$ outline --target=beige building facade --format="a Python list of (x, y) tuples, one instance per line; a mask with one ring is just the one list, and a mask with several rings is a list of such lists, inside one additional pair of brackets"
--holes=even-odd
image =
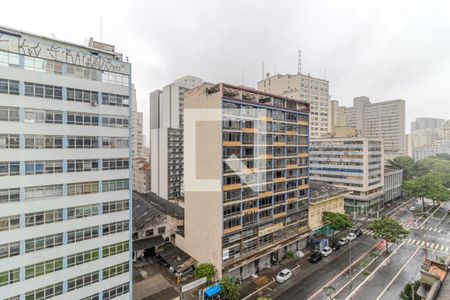
[(137, 157), (133, 159), (133, 191), (143, 194), (150, 192), (151, 184), (151, 167), (147, 157)]
[(261, 91), (307, 102), (311, 105), (310, 129), (310, 136), (314, 138), (326, 136), (328, 134), (330, 127), (329, 113), (330, 105), (329, 82), (326, 80), (310, 76), (309, 74), (284, 75), (276, 74), (258, 82), (258, 90)]

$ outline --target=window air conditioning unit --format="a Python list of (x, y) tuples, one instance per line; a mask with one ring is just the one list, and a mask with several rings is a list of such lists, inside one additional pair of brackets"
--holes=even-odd
[(91, 100), (90, 103), (91, 106), (97, 106), (98, 104), (99, 103), (95, 100)]

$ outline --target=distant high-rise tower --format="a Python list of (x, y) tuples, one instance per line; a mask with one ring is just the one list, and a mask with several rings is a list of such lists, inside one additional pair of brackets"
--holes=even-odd
[(191, 76), (185, 76), (164, 87), (162, 91), (157, 90), (150, 93), (150, 110), (151, 122), (150, 126), (151, 130), (150, 144), (151, 152), (151, 191), (164, 198), (171, 200), (175, 199), (183, 194), (183, 124), (184, 94), (186, 91), (202, 84), (203, 80), (199, 78)]

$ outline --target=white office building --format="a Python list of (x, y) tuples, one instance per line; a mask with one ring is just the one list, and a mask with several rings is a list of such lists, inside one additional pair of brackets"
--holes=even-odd
[(331, 138), (310, 140), (310, 179), (316, 181), (334, 185), (339, 187), (343, 187), (352, 192), (344, 196), (345, 206), (345, 210), (349, 213), (356, 215), (367, 215), (375, 212), (383, 207), (383, 186), (384, 182), (383, 145), (381, 139), (372, 139), (360, 137), (345, 137), (341, 138)]
[(258, 82), (258, 90), (306, 102), (310, 104), (310, 134), (311, 138), (317, 138), (327, 136), (330, 129), (329, 118), (330, 99), (329, 88), (329, 82), (326, 80), (317, 78), (306, 74), (284, 75), (276, 74)]
[(186, 91), (202, 84), (203, 80), (199, 78), (191, 76), (185, 76), (164, 87), (162, 91), (156, 90), (150, 93), (150, 114), (151, 118), (150, 122), (151, 172), (151, 191), (163, 198), (173, 200), (183, 195), (183, 126), (184, 95)]
[(113, 46), (90, 40), (88, 46), (77, 45), (7, 28), (0, 27), (0, 298), (11, 300), (64, 299), (130, 299), (131, 264), (129, 247), (130, 235), (130, 154), (129, 137), (131, 66)]

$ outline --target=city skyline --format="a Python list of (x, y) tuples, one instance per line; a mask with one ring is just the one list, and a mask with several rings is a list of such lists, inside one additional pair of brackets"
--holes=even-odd
[[(315, 4), (291, 2), (282, 7), (283, 14), (273, 14), (275, 4), (258, 5), (254, 2), (225, 4), (201, 2), (196, 6), (179, 2), (176, 10), (166, 3), (153, 4), (136, 1), (130, 6), (124, 2), (114, 1), (107, 4), (82, 2), (71, 8), (72, 16), (83, 15), (83, 22), (77, 23), (77, 31), (72, 30), (72, 20), (78, 19), (64, 14), (53, 14), (53, 10), (42, 10), (46, 3), (28, 3), (29, 10), (21, 11), (21, 18), (17, 18), (15, 13), (5, 15), (2, 19), (2, 25), (82, 44), (84, 39), (92, 36), (99, 41), (101, 26), (103, 42), (114, 44), (128, 54), (130, 61), (134, 64), (133, 73), (138, 95), (139, 111), (148, 112), (149, 92), (169, 83), (174, 79), (187, 75), (197, 76), (211, 82), (228, 82), (239, 85), (243, 83), (255, 88), (261, 77), (261, 64), (265, 62), (265, 73), (297, 74), (297, 48), (302, 49), (302, 73), (329, 80), (331, 99), (338, 99), (342, 105), (349, 106), (355, 96), (369, 96), (374, 102), (400, 98), (406, 100), (406, 129), (409, 133), (409, 124), (417, 117), (436, 117), (445, 118), (450, 105), (445, 99), (447, 94), (444, 72), (450, 63), (445, 39), (440, 38), (450, 27), (450, 21), (444, 16), (449, 4), (434, 1), (433, 6), (401, 1), (389, 5), (389, 10), (384, 10), (385, 6), (377, 2), (356, 2), (336, 3), (325, 1)], [(214, 16), (220, 11), (225, 11), (231, 20), (226, 25), (214, 23)], [(145, 113), (144, 131), (148, 145), (149, 135), (149, 116)], [(18, 11), (20, 3), (5, 3), (5, 10)], [(281, 19), (287, 22), (285, 29), (280, 33), (275, 25)], [(257, 17), (246, 23), (246, 14), (251, 9)], [(220, 38), (224, 33), (230, 39), (229, 44)], [(116, 16), (121, 16), (121, 22), (116, 22)], [(246, 47), (233, 47), (233, 45), (246, 45)], [(433, 18), (432, 25), (426, 20)], [(360, 13), (354, 16), (353, 9)], [(39, 16), (33, 11), (40, 11)]]

